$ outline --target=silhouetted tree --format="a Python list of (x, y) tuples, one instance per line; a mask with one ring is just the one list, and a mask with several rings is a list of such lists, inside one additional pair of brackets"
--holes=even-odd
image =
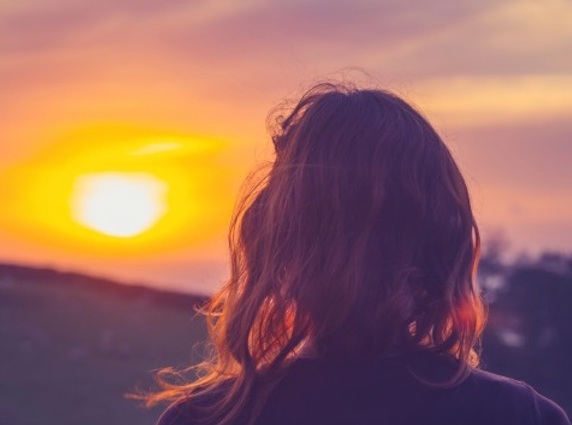
[[(489, 304), (489, 325), (483, 340), (484, 351), (483, 356), (486, 368), (529, 382), (541, 391), (561, 403), (568, 411), (572, 411), (572, 367), (568, 364), (572, 354), (572, 257), (556, 253), (546, 253), (533, 260), (523, 257), (511, 264), (502, 264), (497, 253), (485, 255), (484, 270), (480, 272), (481, 282), (494, 276), (503, 282), (495, 287), (493, 297), (487, 297)], [(485, 290), (492, 290), (485, 285)]]

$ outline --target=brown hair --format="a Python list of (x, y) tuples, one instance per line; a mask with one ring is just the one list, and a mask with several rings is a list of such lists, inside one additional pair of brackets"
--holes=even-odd
[(296, 357), (304, 344), (311, 344), (319, 357), (334, 354), (374, 357), (397, 355), (421, 349), (456, 357), (460, 368), (449, 384), (458, 383), (479, 360), (474, 350), (484, 323), (483, 305), (474, 281), (480, 241), (465, 181), (445, 144), (428, 122), (411, 106), (393, 94), (378, 89), (360, 89), (332, 84), (319, 84), (306, 93), (287, 115), (278, 118), (273, 138), (276, 158), (267, 172), (256, 178), (239, 204), (230, 231), (231, 274), (227, 283), (212, 299), (205, 314), (215, 354), (198, 368), (204, 373), (195, 382), (181, 386), (167, 385), (164, 391), (149, 398), (150, 403), (185, 396), (191, 399), (218, 394), (209, 405), (202, 407), (204, 417), (213, 423), (229, 425), (239, 417), (253, 422), (288, 361)]

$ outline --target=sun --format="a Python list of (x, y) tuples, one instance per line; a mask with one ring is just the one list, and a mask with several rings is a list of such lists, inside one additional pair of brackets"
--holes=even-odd
[(72, 218), (82, 225), (105, 235), (123, 238), (128, 238), (141, 234), (153, 227), (167, 212), (167, 183), (148, 173), (118, 172), (106, 172), (81, 175), (75, 181), (70, 201)]

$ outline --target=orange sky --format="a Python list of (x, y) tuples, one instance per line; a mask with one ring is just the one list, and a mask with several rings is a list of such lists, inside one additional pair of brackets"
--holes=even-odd
[[(191, 291), (210, 292), (223, 281), (226, 271), (225, 232), (236, 193), (250, 166), (269, 157), (265, 118), (271, 108), (322, 78), (344, 75), (396, 91), (424, 111), (450, 145), (466, 175), (484, 236), (502, 232), (514, 249), (535, 252), (548, 249), (572, 252), (572, 17), (571, 0), (471, 0), (423, 2), (410, 0), (358, 1), (314, 0), (225, 2), (221, 1), (143, 0), (22, 0), (0, 3), (0, 197), (0, 260), (51, 266)], [(127, 176), (153, 175), (168, 186), (165, 214), (154, 228), (132, 239), (105, 236), (74, 222), (69, 205), (80, 175), (123, 173)]]

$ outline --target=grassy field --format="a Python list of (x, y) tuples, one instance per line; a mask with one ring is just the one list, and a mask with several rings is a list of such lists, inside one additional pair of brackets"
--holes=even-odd
[(125, 394), (139, 388), (151, 388), (153, 383), (152, 370), (166, 366), (182, 367), (192, 361), (193, 343), (205, 339), (204, 323), (193, 316), (193, 306), (201, 300), (190, 296), (158, 292), (142, 288), (124, 286), (75, 275), (61, 275), (46, 271), (26, 274), (23, 270), (8, 270), (0, 268), (0, 424), (21, 425), (54, 424), (63, 425), (98, 425), (153, 424), (162, 408), (149, 410), (141, 407), (136, 402), (125, 398)]
[[(206, 338), (204, 321), (194, 313), (194, 307), (206, 301), (198, 297), (158, 291), (149, 288), (125, 285), (86, 276), (0, 264), (0, 425), (136, 425), (153, 425), (163, 407), (148, 410), (124, 395), (139, 389), (154, 389), (153, 370), (168, 366), (180, 368), (197, 361), (197, 345)], [(491, 306), (489, 327), (485, 336), (484, 362), (489, 370), (527, 381), (543, 393), (559, 402), (570, 413), (572, 409), (572, 381), (568, 364), (572, 350), (569, 306), (572, 294), (572, 277), (533, 270), (511, 275), (520, 283), (514, 287), (525, 295), (522, 302), (515, 304), (519, 292), (506, 292), (504, 297), (509, 303), (503, 303), (501, 298)], [(528, 343), (519, 347), (502, 343), (503, 326), (508, 322), (521, 323), (521, 333)], [(540, 293), (526, 288), (527, 279), (539, 285)]]

